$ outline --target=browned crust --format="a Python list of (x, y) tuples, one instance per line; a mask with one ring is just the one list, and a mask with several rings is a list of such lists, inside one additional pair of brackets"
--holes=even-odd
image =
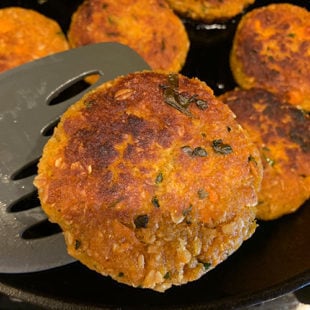
[(182, 15), (190, 18), (196, 20), (207, 22), (222, 21), (227, 20), (241, 13), (244, 9), (256, 0), (191, 0), (167, 0), (172, 9)]
[(68, 49), (68, 43), (59, 25), (53, 20), (35, 11), (18, 7), (8, 7), (0, 10), (0, 72), (10, 69), (27, 62), (58, 52), (63, 51)]
[(256, 9), (246, 14), (241, 20), (236, 33), (231, 54), (231, 65), (232, 71), (237, 82), (242, 88), (248, 89), (252, 87), (256, 87), (263, 88), (273, 93), (281, 96), (284, 100), (305, 110), (310, 110), (310, 36), (309, 28), (310, 26), (310, 13), (304, 8), (289, 4), (273, 4), (268, 6)]
[(283, 102), (270, 93), (263, 90), (253, 89), (249, 90), (236, 90), (227, 93), (220, 98), (237, 114), (237, 119), (248, 132), (251, 138), (259, 148), (263, 162), (264, 168), (264, 174), (261, 191), (259, 192), (258, 217), (265, 220), (270, 220), (295, 211), (310, 197), (310, 120), (308, 115), (290, 105)]
[[(163, 291), (171, 286), (195, 280), (222, 261), (239, 247), (244, 240), (251, 236), (255, 229), (255, 210), (251, 207), (257, 203), (256, 193), (260, 185), (262, 169), (258, 151), (235, 121), (232, 112), (214, 97), (210, 88), (196, 79), (189, 79), (182, 76), (159, 74), (152, 71), (127, 75), (105, 84), (88, 94), (66, 112), (53, 136), (46, 145), (39, 167), (39, 174), (35, 181), (43, 207), (51, 220), (59, 223), (64, 230), (69, 252), (89, 267), (127, 284)], [(180, 100), (192, 100), (189, 107), (182, 112), (168, 105), (165, 100)], [(180, 85), (171, 87), (177, 80)]]
[(184, 27), (181, 21), (173, 12), (163, 0), (144, 0), (140, 1), (130, 0), (123, 0), (119, 1), (109, 0), (95, 0), (89, 1), (85, 0), (80, 6), (73, 16), (68, 34), (69, 40), (73, 47), (99, 42), (118, 42), (127, 45), (132, 48), (142, 56), (152, 69), (170, 72), (176, 72), (180, 70), (185, 62), (189, 46), (189, 40)]

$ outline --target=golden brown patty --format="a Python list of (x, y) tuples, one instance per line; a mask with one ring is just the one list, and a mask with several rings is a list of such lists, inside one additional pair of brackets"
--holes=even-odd
[(231, 54), (231, 69), (238, 84), (243, 88), (248, 89), (253, 87), (262, 88), (279, 95), (286, 101), (303, 109), (310, 111), (310, 26), (310, 14), (306, 9), (289, 4), (274, 4), (256, 9), (246, 14), (241, 20), (236, 33)]
[(63, 51), (68, 49), (68, 43), (60, 27), (55, 21), (48, 18), (35, 11), (18, 7), (12, 7), (8, 8), (0, 9), (0, 72), (10, 69), (27, 62), (58, 52)]
[(205, 22), (209, 22), (222, 20), (226, 20), (231, 18), (242, 12), (244, 8), (253, 3), (256, 0), (167, 0), (173, 10), (184, 16), (191, 18), (195, 20), (200, 20)]
[(241, 245), (243, 241), (251, 236), (255, 229), (255, 208), (262, 171), (259, 152), (236, 122), (230, 109), (214, 97), (209, 87), (196, 79), (189, 79), (182, 76), (145, 72), (128, 75), (104, 84), (84, 97), (65, 113), (53, 136), (46, 145), (39, 167), (39, 174), (35, 181), (43, 208), (53, 222), (58, 222), (64, 231), (69, 253), (90, 268), (129, 285), (163, 291), (173, 285), (179, 285), (198, 278), (221, 262)]
[(152, 69), (170, 72), (176, 72), (180, 70), (185, 62), (189, 46), (189, 40), (184, 27), (181, 21), (173, 12), (163, 0), (144, 0), (140, 1), (130, 0), (122, 0), (118, 1), (110, 0), (86, 0), (80, 6), (73, 16), (68, 34), (69, 40), (72, 46), (76, 47), (98, 42), (118, 42), (127, 45), (136, 51), (149, 64)]
[(248, 132), (254, 143), (259, 147), (264, 167), (264, 175), (262, 184), (262, 188), (259, 194), (259, 200), (257, 217), (266, 220), (270, 220), (295, 211), (310, 197), (310, 121), (309, 116), (292, 106), (282, 102), (269, 92), (263, 90), (253, 89), (251, 90), (237, 90), (229, 92), (220, 97), (233, 111), (237, 115), (237, 119)]

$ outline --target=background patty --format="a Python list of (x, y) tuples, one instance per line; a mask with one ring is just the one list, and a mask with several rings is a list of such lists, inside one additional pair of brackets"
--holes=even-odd
[(43, 208), (51, 220), (60, 224), (64, 231), (69, 253), (92, 269), (129, 285), (163, 291), (173, 285), (179, 285), (198, 278), (224, 260), (241, 245), (243, 241), (251, 236), (255, 229), (255, 208), (262, 175), (262, 170), (259, 152), (235, 120), (230, 109), (214, 97), (212, 91), (205, 83), (178, 75), (169, 75), (152, 72), (143, 72), (129, 75), (104, 84), (84, 97), (65, 113), (53, 136), (46, 144), (35, 181)]
[(191, 0), (167, 0), (173, 10), (184, 16), (191, 18), (195, 20), (200, 20), (205, 22), (209, 22), (222, 20), (226, 20), (231, 18), (242, 12), (244, 8), (253, 3), (256, 0)]
[(273, 93), (281, 96), (284, 100), (305, 110), (310, 111), (310, 34), (309, 30), (310, 26), (310, 13), (305, 9), (301, 7), (288, 4), (274, 4), (256, 9), (246, 14), (241, 20), (238, 26), (234, 40), (231, 55), (231, 68), (234, 76), (238, 84), (243, 88), (248, 89), (252, 87), (263, 88)]
[(185, 62), (189, 46), (189, 40), (184, 27), (181, 21), (173, 12), (163, 0), (144, 0), (140, 1), (130, 0), (122, 0), (118, 1), (110, 0), (86, 0), (79, 7), (73, 16), (68, 34), (69, 41), (73, 47), (85, 45), (98, 42), (118, 42), (127, 45), (140, 54), (153, 70), (163, 70), (168, 72), (180, 70)]
[(264, 220), (270, 220), (295, 211), (310, 197), (310, 120), (309, 116), (292, 106), (283, 102), (267, 91), (256, 89), (249, 90), (237, 90), (229, 92), (220, 97), (233, 111), (237, 115), (237, 119), (248, 132), (250, 137), (259, 148), (263, 162), (264, 168), (264, 175), (261, 190), (259, 194), (259, 200), (257, 217)]
[(59, 25), (53, 20), (35, 11), (18, 7), (12, 7), (8, 8), (0, 9), (0, 72), (7, 70), (27, 62), (33, 60), (58, 52), (63, 51), (68, 49), (68, 43)]

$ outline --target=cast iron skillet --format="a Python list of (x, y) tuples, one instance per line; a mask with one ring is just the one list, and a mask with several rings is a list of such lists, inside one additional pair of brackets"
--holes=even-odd
[[(239, 250), (216, 268), (199, 280), (180, 287), (173, 287), (164, 294), (125, 286), (92, 271), (77, 262), (69, 265), (41, 272), (26, 274), (0, 274), (0, 292), (19, 298), (27, 302), (44, 308), (65, 309), (80, 309), (143, 308), (152, 309), (156, 308), (183, 309), (230, 309), (248, 305), (253, 305), (298, 289), (310, 284), (310, 200), (295, 213), (272, 222), (259, 222), (259, 226), (254, 236), (243, 244)], [(217, 95), (234, 88), (235, 84), (229, 69), (228, 57), (234, 32), (240, 16), (224, 24), (205, 25), (184, 19), (191, 41), (191, 48), (182, 73), (190, 77), (197, 77), (207, 82)], [(34, 9), (58, 21), (65, 32), (68, 28), (71, 15), (81, 1), (63, 0), (32, 1), (28, 0), (17, 1), (9, 0), (1, 0), (0, 7), (16, 5)], [(251, 6), (248, 10), (271, 3), (278, 3), (282, 1), (257, 0), (257, 4)], [(305, 1), (286, 1), (306, 7), (310, 10), (310, 2)]]

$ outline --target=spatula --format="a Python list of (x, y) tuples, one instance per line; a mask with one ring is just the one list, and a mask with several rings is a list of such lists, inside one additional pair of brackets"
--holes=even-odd
[[(20, 273), (44, 270), (67, 264), (74, 261), (67, 253), (63, 237), (58, 226), (54, 224), (50, 224), (40, 206), (36, 191), (32, 183), (36, 172), (36, 166), (41, 154), (42, 149), (60, 116), (70, 105), (76, 101), (86, 92), (103, 82), (127, 73), (149, 69), (148, 65), (132, 49), (117, 43), (101, 43), (74, 49), (34, 61), (0, 74), (0, 273)], [(62, 98), (68, 89), (73, 90), (75, 85), (81, 84), (85, 77), (95, 73), (100, 75), (99, 80), (88, 88), (67, 98), (60, 100), (55, 105), (55, 98)]]

